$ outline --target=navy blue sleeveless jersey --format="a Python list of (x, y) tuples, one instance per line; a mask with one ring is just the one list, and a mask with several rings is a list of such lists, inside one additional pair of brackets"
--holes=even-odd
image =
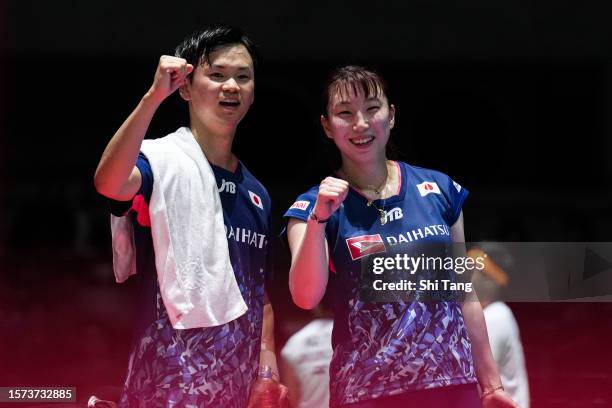
[[(450, 227), (457, 221), (468, 192), (443, 173), (396, 162), (401, 176), (399, 192), (387, 199), (376, 200), (368, 207), (366, 198), (351, 187), (345, 200), (326, 225), (326, 237), (329, 246), (330, 268), (327, 295), (335, 315), (332, 341), (334, 352), (330, 368), (330, 407), (399, 394), (409, 391), (476, 382), (469, 339), (459, 301), (424, 302), (406, 301), (387, 303), (363, 302), (359, 296), (362, 261), (372, 254), (391, 253), (402, 245), (406, 247), (426, 242), (451, 243)], [(318, 190), (316, 185), (298, 198), (284, 215), (306, 221), (315, 203)], [(377, 207), (385, 211), (386, 222), (382, 225)]]
[[(246, 407), (251, 384), (257, 377), (262, 329), (265, 275), (270, 261), (268, 246), (271, 202), (267, 191), (240, 162), (235, 173), (212, 165), (221, 199), (231, 262), (237, 282), (248, 309), (244, 315), (228, 323), (216, 327), (176, 330), (172, 326), (162, 301), (157, 280), (148, 208), (153, 185), (153, 175), (146, 157), (141, 154), (136, 164), (142, 175), (142, 187), (131, 202), (111, 202), (111, 211), (116, 215), (127, 214), (133, 218), (139, 284), (140, 288), (139, 310), (135, 341), (130, 357), (127, 378), (120, 403), (120, 407)], [(203, 246), (209, 237), (202, 236)]]

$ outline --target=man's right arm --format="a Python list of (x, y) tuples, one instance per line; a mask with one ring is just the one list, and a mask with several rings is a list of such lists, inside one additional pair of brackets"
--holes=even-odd
[(135, 165), (141, 145), (155, 112), (161, 103), (180, 86), (184, 83), (187, 77), (193, 70), (193, 66), (187, 63), (185, 59), (163, 55), (160, 59), (152, 86), (142, 99), (138, 105), (113, 136), (106, 147), (103, 153), (94, 177), (94, 182), (96, 189), (100, 194), (117, 201), (127, 201), (133, 198), (140, 188), (142, 180), (140, 172)]

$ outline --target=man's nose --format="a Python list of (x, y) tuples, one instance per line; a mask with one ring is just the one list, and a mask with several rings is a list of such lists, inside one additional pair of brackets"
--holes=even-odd
[(222, 90), (228, 92), (236, 92), (240, 89), (238, 84), (232, 76), (228, 80), (223, 83)]

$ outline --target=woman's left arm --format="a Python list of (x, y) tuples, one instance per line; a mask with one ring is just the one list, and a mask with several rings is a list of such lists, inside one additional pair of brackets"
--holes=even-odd
[[(470, 292), (466, 292), (466, 296), (462, 303), (462, 312), (472, 347), (472, 352), (477, 378), (482, 391), (482, 402), (484, 408), (501, 407), (519, 407), (503, 389), (501, 381), (490, 347), (487, 330), (482, 308), (474, 289)], [(463, 216), (463, 211), (451, 228), (451, 238), (458, 253), (457, 256), (465, 256), (465, 245), (456, 245), (459, 244), (464, 244), (465, 240)]]

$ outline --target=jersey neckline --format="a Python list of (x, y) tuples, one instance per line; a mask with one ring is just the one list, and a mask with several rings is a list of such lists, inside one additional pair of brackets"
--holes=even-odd
[[(380, 204), (381, 208), (391, 204), (403, 201), (405, 196), (406, 188), (407, 183), (403, 182), (406, 180), (406, 172), (405, 167), (402, 162), (397, 161), (393, 161), (399, 171), (399, 190), (395, 194), (390, 197), (383, 199), (376, 199), (371, 201), (375, 205)], [(353, 187), (349, 185), (349, 194), (351, 194), (366, 205), (370, 200)]]
[(213, 164), (209, 162), (210, 165), (213, 170), (223, 175), (226, 175), (235, 179), (235, 178), (239, 178), (242, 173), (243, 166), (242, 162), (238, 159), (238, 163), (234, 172), (231, 171), (219, 166)]

